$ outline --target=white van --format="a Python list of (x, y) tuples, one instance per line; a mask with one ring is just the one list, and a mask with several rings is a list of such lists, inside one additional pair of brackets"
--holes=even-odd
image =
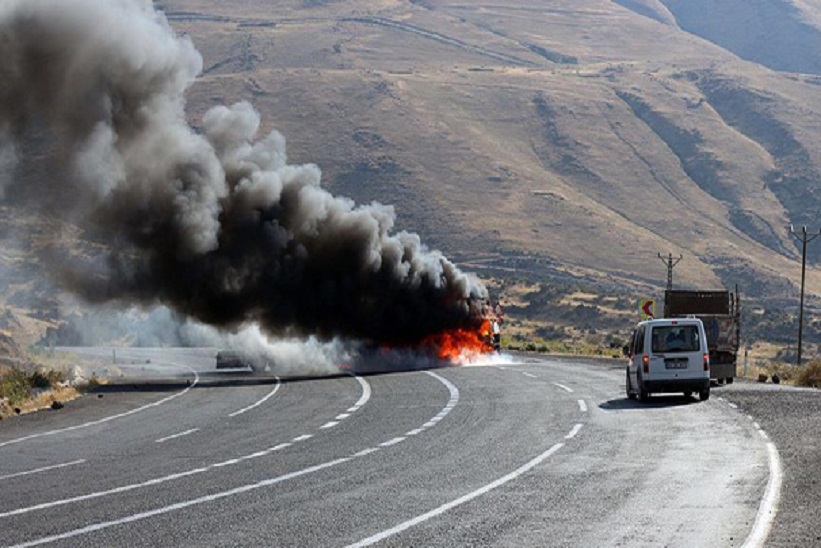
[(693, 317), (676, 319), (651, 319), (638, 324), (633, 334), (630, 344), (624, 347), (624, 352), (629, 358), (626, 375), (626, 393), (629, 398), (644, 401), (653, 393), (683, 392), (688, 398), (696, 391), (702, 401), (708, 400), (710, 392), (710, 367), (706, 333), (701, 320)]

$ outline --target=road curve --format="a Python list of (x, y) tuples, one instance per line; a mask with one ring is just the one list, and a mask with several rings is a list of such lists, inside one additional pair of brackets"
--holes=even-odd
[[(644, 405), (624, 399), (622, 367), (530, 357), (501, 366), (477, 366), (378, 375), (300, 380), (213, 374), (213, 351), (174, 349), (119, 351), (124, 384), (67, 404), (64, 410), (44, 412), (0, 422), (0, 537), (3, 545), (30, 546), (52, 543), (62, 546), (162, 545), (443, 546), (507, 545), (528, 546), (742, 546), (748, 540), (755, 545), (765, 541), (778, 498), (766, 502), (772, 490), (771, 448), (754, 423), (718, 398), (703, 403), (676, 396), (661, 396)], [(86, 350), (84, 355), (110, 360), (111, 350)]]

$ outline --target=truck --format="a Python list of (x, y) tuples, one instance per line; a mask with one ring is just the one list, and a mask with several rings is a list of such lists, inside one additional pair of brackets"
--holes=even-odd
[(664, 317), (669, 318), (694, 316), (700, 319), (704, 325), (708, 343), (710, 363), (710, 379), (720, 384), (733, 382), (736, 374), (737, 357), (740, 343), (740, 297), (737, 286), (734, 292), (723, 290), (712, 291), (694, 290), (665, 290)]

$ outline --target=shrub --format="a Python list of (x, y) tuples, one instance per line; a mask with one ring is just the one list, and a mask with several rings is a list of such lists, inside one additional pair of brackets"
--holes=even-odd
[(797, 385), (817, 388), (821, 388), (821, 359), (817, 359), (801, 367), (797, 377)]
[(30, 396), (30, 385), (28, 376), (20, 370), (14, 369), (4, 375), (0, 379), (0, 398), (7, 398), (9, 405), (15, 405), (24, 401)]
[(47, 389), (51, 387), (51, 382), (47, 375), (40, 372), (36, 372), (31, 375), (30, 380), (31, 387), (39, 389)]

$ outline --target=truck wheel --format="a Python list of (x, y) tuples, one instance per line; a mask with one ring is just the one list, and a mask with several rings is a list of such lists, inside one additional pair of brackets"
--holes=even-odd
[(627, 397), (631, 400), (635, 400), (636, 398), (636, 393), (631, 390), (629, 374), (629, 370), (626, 374), (625, 388)]
[(701, 401), (706, 401), (708, 400), (710, 396), (710, 392), (709, 388), (708, 388), (701, 390), (699, 393), (699, 397)]
[(734, 378), (733, 377), (730, 377), (726, 378), (726, 383), (729, 384), (733, 384), (734, 380)]

